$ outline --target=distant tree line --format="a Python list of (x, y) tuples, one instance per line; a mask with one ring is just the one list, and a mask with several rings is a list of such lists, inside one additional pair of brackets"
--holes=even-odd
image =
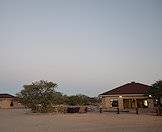
[(51, 111), (52, 108), (53, 110), (53, 106), (58, 105), (71, 105), (75, 106), (88, 105), (96, 105), (101, 101), (96, 97), (89, 97), (85, 95), (80, 95), (82, 94), (76, 95), (68, 96), (56, 91), (56, 89), (58, 85), (55, 83), (42, 80), (34, 82), (31, 83), (33, 84), (25, 85), (23, 87), (24, 89), (20, 91), (22, 92), (17, 93), (17, 96), (22, 104), (28, 108), (29, 108), (34, 112), (47, 112)]

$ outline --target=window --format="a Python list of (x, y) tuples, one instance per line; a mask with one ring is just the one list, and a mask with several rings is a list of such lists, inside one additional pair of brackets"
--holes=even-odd
[(11, 102), (10, 105), (10, 107), (13, 107), (13, 102)]
[(148, 103), (147, 99), (137, 99), (137, 107), (140, 108), (148, 108)]
[(110, 102), (112, 107), (118, 107), (118, 100), (116, 99), (111, 99)]

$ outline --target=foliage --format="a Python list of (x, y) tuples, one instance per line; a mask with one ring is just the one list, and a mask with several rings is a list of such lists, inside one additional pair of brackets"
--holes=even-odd
[(64, 105), (74, 105), (72, 106), (80, 105), (78, 106), (87, 105), (95, 105), (99, 103), (99, 102), (98, 98), (91, 98), (85, 95), (80, 95), (82, 94), (69, 96), (65, 95), (61, 95), (63, 94), (59, 92), (56, 92), (57, 84), (52, 82), (48, 82), (43, 80), (39, 80), (41, 81), (32, 82), (32, 84), (22, 86), (25, 88), (22, 91), (17, 94), (18, 98), (19, 98), (21, 103), (28, 108), (32, 108), (30, 109), (34, 112), (52, 112), (56, 106), (57, 105), (63, 104)]
[(160, 102), (161, 97), (162, 99), (162, 80), (158, 80), (160, 81), (157, 81), (153, 84), (152, 85), (149, 90), (148, 90), (146, 94), (149, 95), (151, 95), (153, 99), (154, 99), (157, 104), (158, 105), (162, 104)]
[(89, 99), (89, 105), (99, 106), (101, 102), (101, 98), (97, 97), (89, 97), (88, 101)]
[(87, 105), (88, 103), (88, 97), (84, 95), (72, 95), (71, 97), (70, 95), (66, 101), (67, 104), (70, 105)]
[(78, 95), (73, 95), (68, 97), (66, 101), (66, 104), (71, 105), (98, 105), (100, 101), (98, 98), (93, 97), (89, 97), (85, 95), (80, 94)]
[(29, 108), (34, 112), (47, 112), (51, 109), (54, 104), (58, 104), (62, 103), (62, 94), (58, 92), (55, 91), (57, 84), (52, 82), (49, 82), (42, 80), (34, 82), (31, 84), (22, 86), (24, 87), (24, 88), (21, 92), (16, 95), (20, 98), (20, 102), (25, 106)]

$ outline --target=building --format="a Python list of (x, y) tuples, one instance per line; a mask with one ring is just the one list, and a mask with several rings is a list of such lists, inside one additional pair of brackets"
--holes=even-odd
[(8, 94), (0, 94), (0, 108), (20, 108), (23, 106), (18, 102), (18, 98), (12, 95)]
[(102, 99), (102, 106), (103, 110), (111, 110), (113, 108), (119, 108), (120, 110), (136, 108), (152, 108), (154, 107), (152, 99), (145, 95), (145, 92), (151, 87), (149, 86), (144, 84), (132, 82), (130, 83), (129, 83), (111, 90), (103, 93), (101, 94), (100, 95)]

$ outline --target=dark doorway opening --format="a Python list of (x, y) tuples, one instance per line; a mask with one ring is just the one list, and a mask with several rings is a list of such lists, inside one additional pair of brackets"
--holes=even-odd
[(10, 105), (10, 107), (13, 107), (13, 102), (11, 102)]

